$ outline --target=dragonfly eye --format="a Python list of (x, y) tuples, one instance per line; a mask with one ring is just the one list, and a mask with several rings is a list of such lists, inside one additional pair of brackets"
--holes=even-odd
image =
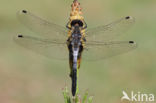
[(81, 28), (83, 26), (83, 22), (80, 20), (74, 20), (71, 22), (71, 26), (75, 26), (75, 24), (78, 24)]

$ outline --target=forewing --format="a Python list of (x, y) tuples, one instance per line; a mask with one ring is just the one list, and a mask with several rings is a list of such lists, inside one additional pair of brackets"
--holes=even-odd
[(101, 26), (87, 30), (86, 35), (86, 40), (90, 42), (91, 41), (109, 41), (117, 37), (121, 34), (122, 34), (126, 31), (134, 24), (135, 20), (133, 17), (127, 16), (129, 17), (122, 18), (119, 20), (113, 22), (107, 25)]
[(128, 52), (136, 48), (137, 46), (135, 42), (133, 41), (113, 41), (111, 42), (94, 42), (86, 44), (86, 48), (84, 50), (82, 55), (83, 59), (88, 60), (92, 60), (90, 61), (95, 60), (106, 59), (106, 58), (114, 56)]
[(63, 41), (58, 43), (58, 42), (50, 40), (51, 39), (44, 39), (42, 38), (23, 35), (19, 35), (15, 37), (14, 36), (14, 40), (15, 42), (23, 47), (24, 47), (33, 51), (40, 54), (52, 59), (60, 59), (58, 60), (62, 59), (63, 60), (68, 58), (68, 49), (65, 42)]
[(66, 30), (65, 28), (60, 26), (53, 23), (51, 23), (37, 16), (36, 16), (33, 14), (25, 10), (21, 10), (23, 11), (19, 11), (17, 14), (17, 16), (20, 22), (26, 26), (26, 27), (35, 32), (36, 32), (36, 34), (41, 36), (45, 38), (50, 38), (54, 40), (57, 40), (55, 39), (62, 41), (60, 40), (65, 40), (66, 38), (66, 34), (67, 36)]

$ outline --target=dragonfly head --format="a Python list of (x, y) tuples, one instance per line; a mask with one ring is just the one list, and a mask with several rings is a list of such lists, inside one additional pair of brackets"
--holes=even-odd
[(79, 27), (83, 27), (83, 22), (81, 20), (75, 19), (77, 20), (73, 20), (71, 23), (71, 26), (74, 27), (75, 25), (79, 25)]

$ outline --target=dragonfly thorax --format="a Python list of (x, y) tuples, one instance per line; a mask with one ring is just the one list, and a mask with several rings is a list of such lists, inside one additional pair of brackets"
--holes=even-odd
[(79, 25), (75, 25), (73, 28), (73, 31), (71, 37), (71, 44), (74, 48), (78, 48), (81, 44), (81, 39), (82, 35), (81, 34)]

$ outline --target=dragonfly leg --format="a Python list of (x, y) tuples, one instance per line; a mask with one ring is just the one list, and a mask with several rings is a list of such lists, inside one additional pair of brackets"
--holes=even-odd
[(70, 29), (71, 31), (71, 27), (69, 27), (70, 23), (69, 21), (66, 26), (66, 28)]
[(84, 20), (84, 27), (81, 29), (86, 29), (87, 28), (87, 24)]

